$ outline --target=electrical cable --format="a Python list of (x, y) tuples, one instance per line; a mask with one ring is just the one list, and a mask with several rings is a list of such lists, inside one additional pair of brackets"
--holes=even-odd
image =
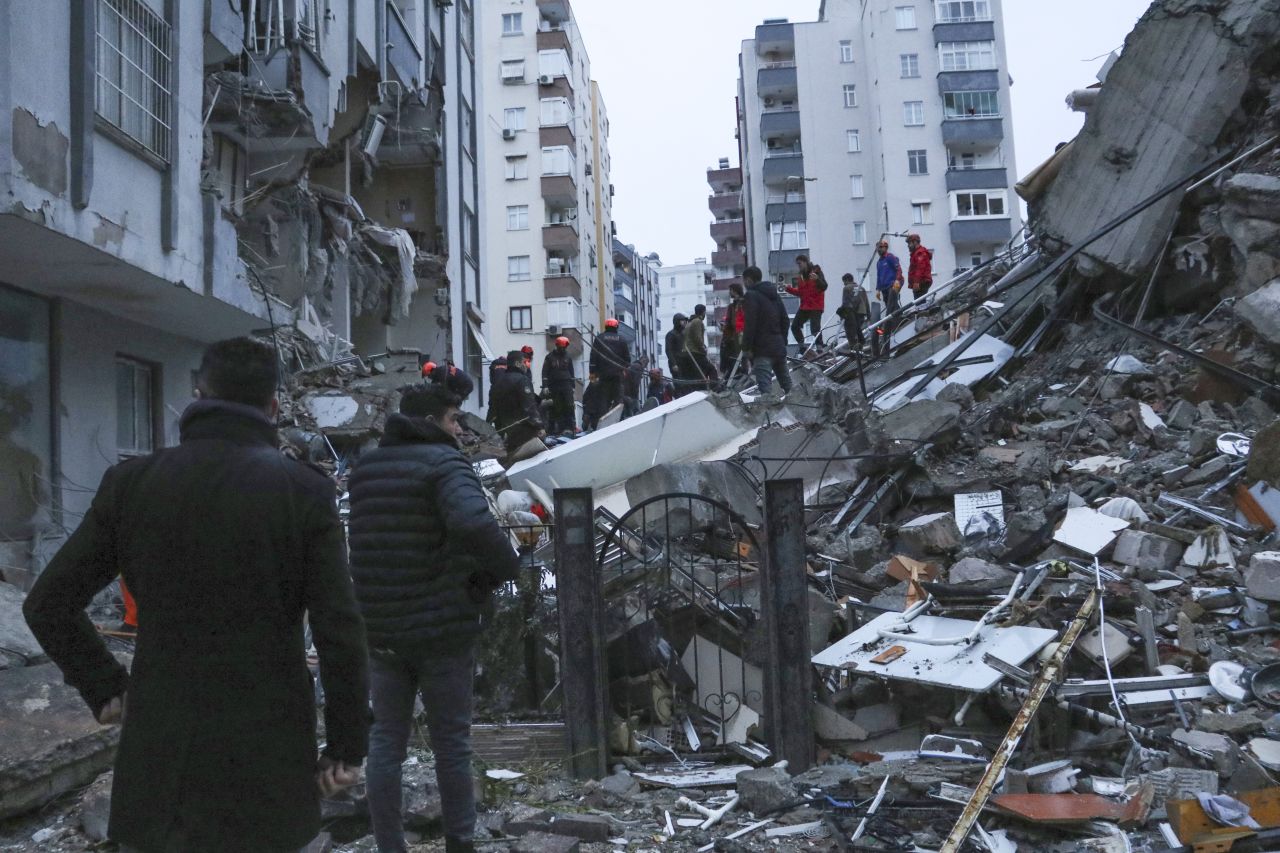
[(1105, 607), (1104, 601), (1105, 597), (1099, 560), (1095, 555), (1094, 559), (1095, 579), (1095, 588), (1097, 592), (1100, 646), (1104, 670), (1112, 698), (1112, 703), (1118, 718), (1127, 728), (1123, 729), (1136, 749), (1143, 748), (1128, 728), (1129, 724), (1120, 701), (1111, 669), (1107, 647)]

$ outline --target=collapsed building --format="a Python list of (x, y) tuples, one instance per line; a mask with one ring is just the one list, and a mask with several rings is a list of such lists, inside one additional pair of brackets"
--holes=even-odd
[[(1274, 0), (1156, 0), (1091, 98), (1083, 132), (1021, 185), (1032, 215), (1027, 239), (879, 324), (893, 339), (890, 357), (836, 354), (796, 363), (796, 387), (783, 401), (748, 390), (689, 395), (504, 469), (490, 459), (477, 465), (526, 563), (527, 577), (503, 593), (478, 681), (490, 720), (476, 728), (492, 845), (517, 850), (1174, 850), (1269, 849), (1280, 835), (1279, 553), (1280, 423), (1280, 5)], [(7, 759), (29, 782), (13, 815), (51, 797), (28, 789), (69, 765), (89, 779), (110, 755), (110, 729), (54, 734), (55, 750)], [(53, 812), (18, 820), (13, 838), (80, 849), (103, 799), (102, 782)], [(428, 836), (440, 812), (429, 785), (429, 753), (417, 753), (407, 780), (411, 819)], [(365, 831), (358, 796), (326, 805), (331, 844), (356, 850)], [(40, 653), (13, 637), (10, 669), (30, 681)], [(307, 403), (317, 439), (342, 426), (326, 405)], [(20, 796), (0, 788), (0, 805)]]

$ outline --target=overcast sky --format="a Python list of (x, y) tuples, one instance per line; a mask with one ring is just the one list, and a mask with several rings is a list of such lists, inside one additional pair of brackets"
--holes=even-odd
[[(787, 17), (793, 22), (816, 20), (819, 0), (650, 0), (626, 3), (615, 0), (573, 0), (573, 7), (611, 120), (612, 181), (615, 185), (614, 216), (620, 238), (645, 253), (656, 250), (667, 265), (686, 263), (711, 253), (705, 170), (726, 155), (736, 164), (734, 101), (741, 40), (752, 37), (755, 26), (767, 17)], [(1011, 77), (1017, 171), (1020, 178), (1049, 156), (1057, 143), (1074, 137), (1084, 116), (1067, 110), (1064, 100), (1069, 90), (1089, 85), (1109, 52), (1120, 47), (1149, 0), (1073, 0), (1069, 3), (1049, 3), (1042, 0), (1004, 0), (1005, 30)]]

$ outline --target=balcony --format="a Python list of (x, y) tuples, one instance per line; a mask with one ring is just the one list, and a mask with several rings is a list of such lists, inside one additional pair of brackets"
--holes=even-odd
[(542, 18), (554, 24), (564, 24), (569, 22), (573, 16), (569, 0), (537, 0), (537, 7)]
[(231, 4), (214, 0), (204, 0), (204, 61), (206, 65), (219, 64), (239, 55), (244, 50), (245, 38), (245, 23), (243, 15)]
[(782, 185), (796, 182), (788, 178), (802, 178), (804, 174), (804, 161), (802, 153), (788, 152), (775, 154), (771, 153), (764, 160), (762, 171), (762, 177), (765, 185)]
[(575, 136), (571, 124), (562, 125), (547, 125), (539, 127), (539, 140), (542, 147), (566, 146), (571, 148), (576, 148)]
[(795, 48), (794, 26), (790, 23), (761, 24), (755, 28), (756, 55), (767, 58), (773, 55), (780, 59), (782, 54), (793, 56)]
[(549, 75), (540, 73), (537, 79), (539, 98), (551, 98), (555, 97), (566, 98), (572, 102), (574, 98), (573, 82), (567, 74)]
[[(312, 119), (310, 127), (304, 126), (298, 114), (303, 110), (274, 111), (268, 116), (275, 121), (263, 121), (250, 132), (237, 129), (234, 125), (244, 122), (235, 103), (221, 104), (226, 98), (217, 99), (209, 117), (210, 127), (234, 137), (243, 137), (245, 147), (250, 153), (267, 152), (278, 153), (281, 149), (304, 150), (315, 144), (327, 145), (331, 127), (330, 72), (313, 51), (298, 42), (286, 49), (280, 49), (268, 54), (255, 54), (255, 61), (250, 63), (248, 76), (251, 81), (260, 81), (267, 89), (291, 91)], [(227, 124), (221, 120), (225, 115), (232, 118)], [(314, 131), (309, 139), (306, 130)]]
[(973, 21), (971, 22), (954, 22), (936, 23), (933, 28), (935, 44), (944, 42), (995, 41), (996, 37), (994, 21)]
[(757, 74), (757, 89), (760, 97), (787, 97), (794, 96), (798, 93), (796, 64), (792, 61), (767, 64), (761, 67)]
[(735, 192), (718, 193), (709, 197), (709, 209), (714, 214), (721, 214), (742, 211), (744, 207), (741, 191)]
[(746, 266), (746, 255), (745, 248), (738, 248), (717, 250), (712, 252), (711, 257), (711, 261), (714, 266), (735, 269)]
[(940, 96), (950, 92), (979, 91), (992, 91), (1000, 89), (1000, 74), (999, 70), (989, 70), (955, 71), (943, 71), (938, 73), (937, 78)]
[(948, 169), (946, 173), (946, 187), (948, 191), (961, 190), (1007, 188), (1008, 184), (1007, 172), (1004, 167), (992, 168)]
[(538, 50), (546, 50), (559, 49), (565, 51), (572, 60), (571, 40), (567, 31), (564, 27), (555, 27), (545, 30), (541, 29), (537, 32), (536, 41)]
[(766, 204), (766, 222), (771, 224), (777, 222), (802, 222), (807, 221), (807, 203), (803, 201), (791, 201), (787, 202), (774, 202)]
[(801, 248), (782, 250), (773, 250), (769, 252), (769, 275), (774, 276), (781, 274), (790, 274), (795, 273), (797, 266), (796, 260), (799, 255), (807, 254), (808, 248)]
[(544, 250), (560, 252), (574, 255), (578, 255), (580, 244), (576, 223), (570, 222), (560, 222), (544, 225), (542, 234)]
[(544, 295), (545, 299), (570, 298), (581, 303), (582, 295), (582, 289), (576, 274), (571, 268), (567, 269), (558, 267), (549, 268), (544, 277)]
[(707, 173), (707, 182), (717, 194), (724, 191), (739, 191), (742, 184), (742, 173), (739, 167), (721, 169), (717, 168), (708, 168)]
[(1004, 139), (1003, 119), (997, 118), (953, 119), (945, 119), (942, 123), (943, 142), (948, 145), (959, 144), (975, 144), (999, 142)]
[(794, 108), (763, 112), (760, 119), (760, 130), (761, 140), (765, 142), (778, 139), (793, 139), (799, 137), (801, 131), (799, 110)]
[(567, 175), (544, 175), (541, 179), (541, 194), (546, 201), (567, 206), (576, 206), (578, 199), (578, 192), (574, 176), (566, 174)]
[(953, 219), (950, 223), (951, 241), (955, 244), (979, 244), (988, 245), (1005, 243), (1010, 239), (1012, 232), (1010, 218), (966, 219)]
[(727, 240), (735, 239), (745, 243), (746, 233), (745, 223), (743, 219), (735, 219), (713, 222), (710, 227), (710, 236), (719, 245)]
[(416, 88), (422, 76), (421, 70), (423, 58), (423, 54), (404, 21), (395, 3), (387, 0), (386, 4), (386, 30), (385, 39), (388, 70), (395, 76), (406, 90)]

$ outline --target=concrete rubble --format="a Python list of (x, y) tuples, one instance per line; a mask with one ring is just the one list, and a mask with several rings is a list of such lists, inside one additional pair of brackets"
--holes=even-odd
[[(1280, 67), (1279, 0), (1156, 0), (1089, 104), (1084, 130), (1026, 190), (1033, 221), (1027, 241), (903, 311), (891, 359), (833, 351), (795, 362), (796, 387), (783, 400), (744, 389), (689, 395), (504, 468), (493, 435), (477, 422), (466, 443), (529, 574), (501, 593), (478, 669), (477, 775), (485, 850), (1200, 850), (1223, 832), (1208, 816), (1246, 809), (1258, 826), (1236, 832), (1257, 850), (1280, 844), (1280, 384)], [(83, 850), (99, 842), (107, 776), (76, 796), (108, 763), (115, 730), (93, 726), (5, 614), (21, 602), (0, 583), (0, 696), (0, 730), (24, 726), (23, 754), (0, 742), (0, 850)], [(426, 354), (406, 349), (357, 360), (328, 337), (294, 330), (276, 338), (297, 355), (285, 435), (290, 451), (328, 466), (340, 482)], [(556, 489), (592, 488), (609, 761), (602, 779), (565, 779), (565, 689), (557, 595)], [(412, 293), (395, 237), (373, 233), (353, 203), (328, 191), (293, 190), (260, 203), (308, 208), (347, 242), (304, 232), (276, 245), (264, 211), (252, 231), (270, 257), (292, 259), (318, 303), (337, 280), (389, 323)], [(803, 481), (804, 558), (781, 568), (803, 578), (799, 665), (810, 675), (809, 718), (769, 719), (781, 647), (769, 630), (767, 482), (794, 478)], [(434, 844), (441, 835), (429, 753), (415, 745), (405, 778), (415, 840)], [(333, 850), (373, 850), (360, 790), (325, 807)], [(287, 121), (289, 100), (244, 98), (224, 121)], [(813, 732), (813, 753), (799, 766), (781, 755), (781, 728)], [(1195, 189), (1168, 193), (1102, 236), (1099, 227), (1183, 175)], [(378, 278), (355, 285), (361, 251), (379, 253)]]

